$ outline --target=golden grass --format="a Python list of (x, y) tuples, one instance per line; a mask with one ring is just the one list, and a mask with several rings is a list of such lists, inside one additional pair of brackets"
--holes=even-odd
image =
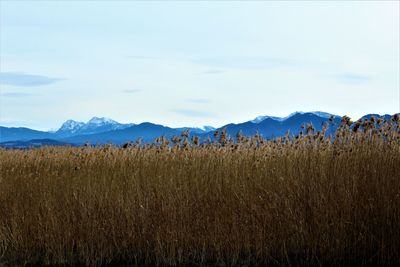
[(112, 264), (154, 265), (273, 266), (357, 266), (370, 265), (391, 266), (400, 264), (400, 137), (398, 120), (381, 126), (381, 130), (375, 128), (354, 132), (345, 122), (334, 140), (325, 137), (320, 133), (306, 134), (296, 139), (284, 138), (273, 141), (264, 140), (259, 136), (248, 138), (238, 135), (239, 143), (226, 139), (210, 145), (193, 144), (185, 135), (173, 148), (162, 138), (153, 146), (130, 145), (120, 148), (110, 146), (75, 148), (68, 147), (58, 148), (47, 147), (27, 150), (0, 150), (0, 262), (9, 264), (98, 266)]

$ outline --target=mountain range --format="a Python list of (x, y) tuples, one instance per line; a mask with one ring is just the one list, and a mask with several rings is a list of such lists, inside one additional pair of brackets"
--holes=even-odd
[(68, 120), (62, 124), (60, 128), (54, 133), (61, 138), (65, 138), (78, 135), (83, 135), (98, 134), (96, 133), (111, 131), (124, 129), (135, 125), (133, 123), (127, 124), (122, 124), (108, 118), (104, 118), (94, 117), (86, 123), (72, 120)]
[[(123, 124), (111, 119), (95, 117), (85, 123), (72, 120), (65, 121), (57, 131), (39, 131), (27, 128), (6, 127), (0, 126), (0, 145), (4, 147), (36, 147), (42, 145), (82, 145), (86, 143), (95, 144), (101, 144), (112, 143), (118, 145), (141, 138), (145, 142), (152, 142), (158, 137), (163, 135), (168, 138), (170, 138), (175, 135), (180, 135), (184, 130), (189, 130), (191, 135), (199, 136), (203, 140), (207, 138), (213, 139), (213, 131), (226, 129), (227, 134), (233, 137), (240, 131), (244, 135), (250, 136), (258, 133), (267, 138), (272, 138), (285, 135), (288, 131), (292, 134), (297, 135), (301, 130), (300, 125), (310, 123), (312, 123), (316, 131), (321, 130), (322, 124), (328, 121), (332, 114), (318, 111), (316, 112), (295, 112), (286, 117), (260, 116), (252, 120), (237, 124), (231, 123), (218, 128), (207, 126), (200, 128), (183, 127), (181, 128), (174, 128), (147, 122), (139, 124)], [(335, 131), (341, 120), (341, 116), (335, 116), (333, 126), (331, 126), (328, 133), (331, 133)], [(367, 118), (374, 116), (389, 119), (390, 115), (367, 114), (361, 118)]]

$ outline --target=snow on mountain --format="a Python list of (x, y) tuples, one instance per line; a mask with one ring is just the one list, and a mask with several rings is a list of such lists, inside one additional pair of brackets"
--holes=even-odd
[(114, 130), (125, 129), (135, 124), (122, 124), (118, 122), (108, 118), (100, 117), (92, 117), (87, 123), (74, 121), (75, 120), (68, 120), (62, 124), (59, 130), (56, 131), (56, 133), (62, 136), (69, 136), (79, 134), (90, 134), (108, 131)]
[(217, 129), (211, 126), (205, 126), (201, 127), (186, 127), (172, 128), (181, 132), (188, 130), (193, 134), (201, 134), (206, 133), (211, 131), (215, 131), (213, 130)]
[[(248, 136), (258, 133), (262, 134), (266, 138), (273, 138), (285, 135), (289, 130), (291, 134), (297, 135), (301, 130), (300, 125), (306, 123), (312, 123), (315, 127), (317, 131), (321, 130), (322, 124), (328, 120), (332, 115), (329, 113), (318, 111), (312, 112), (295, 112), (283, 118), (270, 116), (260, 116), (252, 121), (248, 121), (236, 124), (232, 123), (227, 124), (216, 129), (210, 126), (205, 126), (197, 128), (171, 128), (166, 126), (149, 123), (142, 123), (137, 125), (131, 124), (123, 124), (107, 118), (94, 117), (85, 123), (67, 119), (57, 131), (48, 132), (38, 131), (26, 128), (4, 127), (0, 126), (0, 142), (17, 141), (24, 141), (43, 139), (54, 140), (64, 142), (71, 144), (82, 144), (88, 141), (95, 143), (106, 143), (111, 142), (118, 144), (131, 140), (135, 140), (140, 137), (147, 142), (152, 142), (157, 137), (163, 135), (170, 139), (174, 135), (179, 135), (185, 130), (190, 129), (190, 133), (198, 135), (203, 140), (208, 137), (213, 138), (213, 131), (226, 129), (229, 136), (235, 136), (239, 131)], [(333, 123), (328, 130), (329, 134), (334, 133), (340, 124), (341, 116), (336, 116)], [(387, 120), (390, 120), (391, 115), (368, 114), (361, 118), (368, 118), (372, 116), (379, 117), (383, 117)], [(19, 145), (10, 143), (10, 147)], [(42, 144), (50, 144), (47, 141)], [(31, 144), (39, 143), (36, 141)]]
[(251, 122), (256, 123), (256, 124), (261, 122), (268, 118), (278, 121), (282, 121), (283, 119), (283, 118), (271, 116), (260, 116), (256, 117), (253, 121), (252, 119)]
[(86, 124), (82, 122), (78, 122), (73, 120), (67, 120), (66, 123), (65, 121), (57, 132), (69, 132), (74, 133), (80, 129)]
[(111, 119), (102, 117), (94, 117), (88, 121), (86, 125), (115, 125), (119, 124), (119, 123)]
[(316, 111), (312, 111), (314, 112), (310, 112), (313, 113), (313, 114), (318, 116), (320, 117), (329, 119), (333, 114), (331, 114), (326, 112)]
[(305, 112), (299, 111), (295, 111), (297, 112), (294, 112), (285, 117), (264, 116), (259, 116), (257, 117), (253, 120), (250, 122), (256, 123), (256, 124), (261, 122), (268, 118), (281, 122), (286, 120), (298, 114), (312, 113), (313, 114), (319, 117), (324, 118), (329, 118), (333, 115), (332, 114), (325, 112), (317, 111)]
[(216, 128), (211, 126), (203, 126), (201, 129), (206, 132), (214, 131)]

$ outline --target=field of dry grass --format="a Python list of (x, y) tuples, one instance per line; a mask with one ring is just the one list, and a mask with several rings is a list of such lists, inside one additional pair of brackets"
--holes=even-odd
[(263, 140), (260, 136), (248, 138), (239, 135), (237, 141), (231, 141), (224, 132), (215, 134), (219, 141), (210, 144), (188, 139), (186, 133), (169, 144), (162, 137), (153, 145), (126, 145), (124, 149), (111, 146), (74, 148), (70, 147), (58, 148), (46, 147), (28, 150), (0, 150), (0, 262), (9, 265), (69, 265), (92, 266), (117, 265), (196, 266), (362, 266), (370, 265), (389, 266), (400, 265), (400, 146), (399, 119), (397, 115), (388, 122), (369, 121), (351, 125), (345, 117), (335, 138), (326, 138), (323, 133), (314, 133), (312, 126), (306, 127), (304, 135), (292, 138), (288, 136), (272, 141)]

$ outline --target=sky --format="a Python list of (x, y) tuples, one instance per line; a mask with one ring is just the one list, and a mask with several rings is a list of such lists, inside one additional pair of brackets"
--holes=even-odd
[(285, 1), (281, 2), (265, 1), (149, 1), (145, 2), (113, 1), (14, 1), (0, 0), (0, 126), (21, 126), (44, 130), (58, 128), (66, 120), (88, 121), (92, 116), (107, 117), (126, 123), (153, 122), (173, 127), (210, 125), (218, 127), (231, 122), (244, 122), (261, 115), (286, 116), (295, 111), (323, 111), (339, 115), (347, 115), (356, 119), (367, 113), (392, 114), (400, 111), (399, 1)]

